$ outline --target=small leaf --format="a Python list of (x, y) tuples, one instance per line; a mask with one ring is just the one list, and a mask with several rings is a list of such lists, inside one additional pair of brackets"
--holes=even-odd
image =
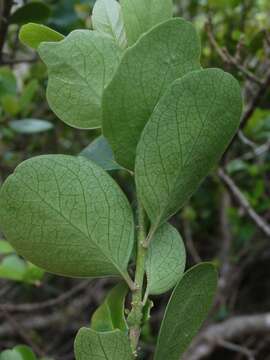
[(114, 155), (110, 145), (104, 136), (99, 136), (99, 137), (90, 143), (90, 145), (85, 148), (80, 154), (80, 156), (82, 156), (86, 158), (91, 160), (107, 171), (118, 170), (122, 169), (122, 167), (116, 163), (114, 159)]
[(50, 272), (62, 275), (80, 277), (94, 277), (118, 275), (126, 276), (126, 271), (133, 245), (134, 230), (133, 217), (130, 206), (126, 198), (114, 180), (102, 169), (91, 161), (82, 158), (62, 155), (49, 155), (34, 158), (23, 162), (6, 181), (0, 190), (0, 218), (1, 228), (18, 253), (34, 264)]
[(119, 0), (122, 7), (125, 27), (127, 34), (128, 42), (129, 46), (135, 43), (141, 35), (149, 30), (156, 25), (167, 20), (171, 18), (173, 13), (173, 5), (172, 0)]
[(37, 2), (33, 2), (26, 4), (21, 7), (20, 7), (13, 13), (9, 19), (10, 24), (17, 24), (22, 25), (32, 21), (35, 22), (42, 22), (47, 19), (50, 15), (50, 9), (45, 3), (38, 1)]
[(23, 281), (24, 276), (26, 269), (27, 266), (25, 262), (16, 255), (14, 254), (12, 255), (6, 256), (0, 263), (0, 278), (5, 279), (7, 279), (15, 281)]
[(156, 107), (142, 134), (137, 150), (137, 155), (135, 171), (137, 188), (147, 213), (151, 220), (154, 227), (166, 220), (184, 206), (192, 194), (196, 191), (200, 184), (220, 158), (236, 132), (239, 125), (242, 108), (241, 90), (237, 81), (229, 74), (217, 69), (209, 69), (189, 73), (181, 79), (175, 81)]
[(75, 352), (75, 356), (76, 360), (134, 360), (129, 342), (127, 335), (120, 331), (121, 330), (117, 330), (110, 332), (100, 333), (88, 328), (82, 328), (76, 337), (74, 346)]
[(49, 79), (47, 94), (48, 101), (51, 108), (60, 119), (66, 123), (74, 127), (87, 129), (100, 127), (102, 114), (101, 107), (101, 98), (105, 87), (111, 79), (119, 63), (120, 59), (121, 50), (111, 39), (96, 32), (87, 30), (75, 30), (63, 40), (59, 42), (41, 43), (38, 49), (40, 55), (42, 59), (48, 67)]
[(56, 42), (60, 41), (64, 39), (64, 36), (58, 32), (44, 25), (33, 23), (29, 23), (21, 27), (21, 29), (19, 35), (20, 41), (24, 44), (30, 47), (30, 48), (37, 49), (39, 45), (43, 42)]
[(112, 147), (117, 163), (133, 171), (137, 144), (144, 128), (160, 98), (173, 81), (190, 71), (200, 69), (199, 59), (200, 55), (200, 41), (193, 25), (185, 20), (176, 18), (168, 21), (156, 27), (140, 39), (137, 44), (126, 51), (118, 68), (111, 82), (105, 90), (103, 98), (103, 132)]
[(22, 134), (34, 134), (44, 132), (52, 129), (53, 128), (53, 124), (48, 121), (44, 120), (36, 119), (24, 119), (20, 120), (13, 120), (9, 122), (9, 126), (16, 132)]
[(120, 283), (112, 289), (101, 306), (99, 307), (93, 315), (91, 321), (91, 328), (96, 331), (103, 332), (110, 331), (118, 329), (126, 333), (128, 330), (124, 314), (125, 303), (125, 299), (128, 291), (128, 287), (124, 283)]
[(125, 48), (127, 46), (127, 42), (123, 19), (122, 14), (121, 6), (119, 4), (116, 0), (97, 0), (95, 4), (93, 9), (92, 18), (93, 28), (98, 31), (102, 34), (111, 37), (121, 48)]
[(28, 346), (20, 345), (18, 347), (17, 345), (14, 349), (17, 353), (21, 355), (22, 360), (37, 360), (37, 359), (35, 355), (32, 350)]
[(200, 328), (208, 313), (212, 305), (217, 286), (217, 274), (213, 265), (208, 263), (203, 263), (194, 267), (184, 274), (183, 279), (179, 282), (174, 291), (167, 306), (164, 318), (162, 322), (155, 354), (154, 360), (163, 360), (168, 358), (168, 354), (170, 360), (179, 360), (188, 347), (194, 337)]
[(10, 243), (4, 240), (0, 240), (0, 255), (6, 254), (10, 254), (14, 252), (14, 250), (10, 244), (8, 244)]
[(149, 298), (143, 308), (142, 324), (143, 326), (147, 324), (151, 317), (151, 311), (154, 306), (153, 300), (152, 302)]
[(159, 228), (151, 242), (150, 245), (147, 257), (146, 265), (146, 269), (148, 284), (148, 288), (149, 294), (157, 295), (164, 293), (174, 287), (184, 273), (186, 261), (186, 255), (183, 241), (177, 230), (172, 226), (168, 224), (164, 224)]

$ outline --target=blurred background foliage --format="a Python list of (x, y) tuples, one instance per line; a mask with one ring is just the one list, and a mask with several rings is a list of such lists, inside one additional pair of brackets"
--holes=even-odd
[[(270, 84), (268, 79), (270, 66), (270, 0), (175, 0), (175, 14), (193, 21), (201, 36), (203, 44), (202, 62), (205, 67), (220, 67), (234, 74), (241, 83), (246, 104), (246, 111), (241, 131), (222, 160), (222, 170), (215, 169), (183, 211), (174, 217), (172, 222), (181, 232), (185, 240), (191, 265), (201, 260), (214, 260), (220, 270), (220, 288), (213, 311), (208, 322), (208, 326), (242, 315), (270, 314), (270, 252), (268, 226), (270, 219)], [(94, 1), (80, 0), (15, 1), (7, 16), (3, 11), (8, 0), (0, 0), (0, 173), (0, 183), (24, 160), (39, 154), (58, 153), (77, 155), (99, 135), (99, 131), (83, 131), (71, 128), (59, 121), (49, 108), (46, 99), (47, 76), (45, 67), (34, 52), (19, 43), (18, 34), (20, 26), (29, 22), (37, 22), (47, 25), (65, 35), (77, 28), (91, 28), (91, 11)], [(73, 359), (73, 338), (78, 328), (88, 323), (91, 315), (104, 296), (106, 290), (113, 284), (113, 280), (83, 281), (61, 278), (46, 274), (40, 269), (18, 257), (0, 233), (0, 353), (0, 360), (33, 360), (37, 359), (29, 348), (13, 348), (18, 344), (25, 344), (33, 349), (39, 359), (48, 356), (56, 360)], [(249, 359), (270, 360), (270, 324), (268, 332), (259, 335), (253, 330), (250, 334), (216, 342), (205, 356), (191, 354), (187, 355), (186, 360), (201, 359)], [(154, 298), (156, 307), (149, 322), (144, 326), (141, 358), (150, 360), (159, 324), (168, 295)], [(133, 181), (127, 173), (117, 170), (112, 173), (133, 202)]]

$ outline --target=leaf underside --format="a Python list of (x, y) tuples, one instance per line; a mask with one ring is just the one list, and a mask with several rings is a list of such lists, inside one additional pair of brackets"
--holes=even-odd
[(159, 25), (146, 34), (133, 46), (126, 50), (119, 66), (112, 80), (104, 91), (103, 102), (103, 118), (102, 122), (103, 132), (111, 145), (118, 163), (127, 168), (133, 170), (134, 166), (137, 144), (144, 128), (160, 98), (173, 81), (191, 71), (200, 69), (200, 41), (193, 24), (177, 17)]
[(49, 83), (48, 81), (47, 96), (48, 102), (51, 108), (60, 119), (71, 126), (84, 129), (97, 128), (101, 126), (101, 100), (104, 88), (109, 82), (119, 63), (121, 51), (119, 47), (115, 44), (113, 40), (94, 31), (86, 30), (75, 30), (63, 40), (55, 43), (51, 42), (47, 43), (43, 43), (39, 46), (38, 51), (42, 59), (48, 67)]
[(105, 332), (101, 333), (87, 328), (82, 328), (79, 332), (75, 340), (74, 348), (75, 350), (75, 356), (76, 360), (133, 360), (134, 358), (132, 354), (129, 342), (127, 335), (120, 331), (121, 330), (117, 330), (110, 332)]
[(167, 306), (164, 318), (162, 322), (155, 354), (154, 360), (163, 360), (168, 358), (171, 360), (179, 360), (188, 347), (194, 337), (200, 328), (209, 311), (213, 301), (217, 286), (217, 274), (213, 265), (208, 263), (203, 263), (194, 267), (185, 274), (176, 287)]
[(146, 265), (146, 270), (149, 294), (158, 295), (164, 293), (172, 288), (180, 279), (184, 273), (186, 261), (186, 255), (183, 241), (177, 230), (169, 224), (164, 224), (159, 228), (151, 242), (150, 245), (147, 256)]
[(134, 229), (131, 209), (126, 198), (116, 183), (103, 169), (86, 159), (62, 155), (49, 155), (34, 158), (23, 162), (2, 186), (0, 194), (0, 219), (1, 227), (7, 238), (18, 253), (36, 265), (50, 272), (66, 276), (85, 277), (95, 277), (125, 274), (133, 245)]
[(135, 172), (138, 193), (152, 222), (156, 226), (165, 221), (182, 207), (197, 189), (203, 179), (217, 163), (234, 135), (239, 125), (242, 108), (241, 90), (237, 81), (229, 74), (217, 69), (209, 69), (193, 72), (174, 82), (156, 107), (151, 118), (145, 127), (138, 145)]

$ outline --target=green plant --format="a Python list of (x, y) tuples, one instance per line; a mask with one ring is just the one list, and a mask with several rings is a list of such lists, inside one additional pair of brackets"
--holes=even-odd
[[(164, 293), (174, 287), (160, 330), (154, 360), (179, 359), (189, 345), (207, 315), (215, 293), (217, 278), (214, 266), (209, 263), (199, 264), (185, 273), (185, 251), (181, 236), (167, 221), (183, 207), (205, 177), (216, 165), (238, 128), (242, 109), (241, 91), (237, 82), (231, 75), (218, 69), (202, 69), (200, 63), (200, 40), (192, 24), (180, 18), (172, 19), (172, 0), (132, 1), (98, 0), (93, 11), (93, 30), (76, 30), (65, 38), (49, 29), (37, 24), (28, 24), (22, 28), (20, 36), (24, 43), (36, 48), (48, 68), (49, 79), (47, 93), (49, 105), (59, 118), (73, 127), (87, 129), (102, 127), (103, 136), (78, 157), (59, 155), (47, 155), (34, 158), (22, 163), (3, 185), (0, 194), (0, 224), (7, 238), (20, 255), (49, 272), (72, 277), (96, 277), (113, 276), (122, 278), (127, 285), (120, 284), (112, 290), (105, 301), (92, 317), (91, 327), (80, 329), (75, 341), (76, 360), (96, 359), (125, 360), (136, 357), (141, 328), (148, 319), (152, 304), (148, 296)], [(137, 207), (135, 222), (131, 207), (123, 192), (106, 171), (125, 169), (135, 178)], [(125, 310), (128, 287), (132, 294), (131, 307)], [(135, 273), (134, 280), (131, 275), (134, 263)], [(33, 26), (36, 32), (33, 39)]]

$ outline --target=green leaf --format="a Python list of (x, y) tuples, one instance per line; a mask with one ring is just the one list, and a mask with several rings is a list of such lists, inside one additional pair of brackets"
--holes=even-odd
[(136, 148), (142, 131), (160, 98), (173, 81), (182, 76), (190, 71), (200, 68), (199, 60), (200, 54), (200, 42), (197, 34), (192, 24), (182, 19), (177, 18), (160, 25), (155, 28), (140, 39), (137, 44), (126, 51), (118, 68), (111, 82), (105, 90), (103, 100), (103, 133), (111, 145), (118, 163), (123, 166), (132, 170), (134, 167)]
[(14, 281), (23, 281), (23, 279), (26, 269), (27, 266), (25, 262), (16, 255), (12, 253), (12, 255), (7, 256), (1, 261), (0, 266), (0, 278), (5, 279), (13, 280)]
[(233, 137), (239, 125), (242, 108), (241, 90), (237, 81), (229, 74), (217, 69), (210, 69), (193, 72), (174, 82), (155, 109), (153, 114), (142, 134), (137, 150), (137, 155), (135, 171), (137, 188), (145, 208), (152, 222), (154, 228), (182, 208), (191, 196), (197, 189), (204, 178), (218, 161)]
[[(39, 283), (42, 278), (43, 278), (44, 272), (43, 270), (30, 263), (23, 260), (15, 254), (7, 256), (0, 262), (0, 278), (5, 279), (31, 284), (35, 284)], [(6, 252), (6, 254), (10, 254), (11, 253)]]
[(42, 59), (48, 67), (49, 80), (47, 92), (47, 96), (50, 107), (61, 120), (74, 127), (79, 128), (96, 128), (101, 126), (101, 100), (104, 88), (111, 79), (119, 63), (121, 50), (110, 38), (103, 36), (96, 32), (87, 30), (75, 30), (63, 40), (59, 42), (43, 43), (39, 46), (38, 50)]
[(125, 48), (127, 46), (127, 42), (122, 13), (121, 7), (116, 0), (97, 0), (95, 4), (93, 9), (92, 18), (93, 28), (101, 33), (101, 34), (106, 35), (113, 39), (121, 48)]
[(10, 24), (17, 24), (22, 25), (32, 21), (33, 22), (42, 22), (47, 19), (50, 15), (50, 9), (45, 3), (39, 1), (33, 2), (24, 5), (20, 7), (13, 13), (9, 19)]
[(134, 360), (129, 342), (127, 335), (120, 331), (121, 330), (116, 330), (111, 332), (99, 333), (91, 329), (85, 328), (81, 328), (75, 340), (74, 348), (75, 350), (75, 356), (76, 360)]
[(186, 261), (186, 255), (183, 241), (177, 230), (169, 224), (164, 224), (159, 228), (151, 242), (150, 245), (147, 257), (146, 266), (147, 279), (148, 285), (148, 290), (150, 294), (156, 295), (164, 293), (174, 287), (184, 273)]
[(30, 47), (30, 48), (37, 49), (39, 45), (43, 42), (57, 42), (62, 40), (65, 38), (63, 35), (56, 31), (46, 26), (39, 24), (33, 23), (29, 23), (21, 27), (21, 29), (19, 35), (20, 41), (24, 44)]
[(29, 262), (27, 262), (27, 267), (24, 274), (23, 278), (23, 282), (27, 283), (34, 284), (38, 285), (44, 276), (44, 270), (40, 268)]
[(1, 69), (0, 67), (0, 98), (7, 95), (16, 95), (17, 89), (17, 81), (15, 76), (10, 69), (6, 67), (2, 67)]
[(125, 300), (128, 290), (128, 286), (124, 283), (120, 283), (112, 289), (101, 306), (99, 307), (93, 315), (91, 321), (91, 328), (96, 331), (103, 332), (118, 329), (126, 333), (128, 330), (124, 314), (125, 304)]
[(28, 346), (20, 345), (18, 347), (17, 345), (14, 349), (17, 353), (21, 355), (22, 360), (37, 360), (37, 359), (35, 355), (32, 350)]
[(126, 271), (133, 245), (134, 230), (133, 217), (130, 206), (126, 198), (114, 180), (102, 169), (91, 161), (82, 158), (62, 155), (49, 155), (34, 158), (23, 162), (6, 181), (0, 190), (0, 226), (7, 238), (19, 254), (23, 256), (34, 264), (50, 272), (62, 275), (80, 277), (94, 277), (120, 275), (126, 276)]
[(19, 353), (14, 350), (6, 350), (0, 353), (0, 360), (23, 360)]
[(176, 287), (167, 306), (164, 318), (162, 322), (155, 354), (154, 360), (163, 360), (168, 358), (171, 360), (179, 360), (200, 328), (208, 313), (212, 305), (217, 286), (217, 274), (213, 265), (208, 263), (203, 263), (194, 267), (185, 274)]
[(14, 252), (14, 250), (10, 244), (6, 241), (4, 240), (0, 240), (0, 253), (1, 255), (6, 254), (10, 254)]
[(101, 167), (107, 171), (118, 170), (122, 169), (122, 167), (116, 163), (114, 159), (114, 155), (110, 145), (104, 136), (100, 136), (90, 143), (90, 145), (85, 148), (80, 154), (80, 156), (82, 156), (93, 161)]
[(48, 121), (44, 120), (36, 119), (24, 119), (20, 120), (13, 120), (9, 122), (9, 126), (16, 132), (20, 134), (34, 134), (44, 132), (52, 129), (53, 128), (53, 124)]
[(149, 30), (156, 25), (171, 18), (173, 13), (173, 5), (172, 0), (119, 0), (122, 7), (125, 26), (126, 31), (129, 45), (134, 44), (141, 35)]

